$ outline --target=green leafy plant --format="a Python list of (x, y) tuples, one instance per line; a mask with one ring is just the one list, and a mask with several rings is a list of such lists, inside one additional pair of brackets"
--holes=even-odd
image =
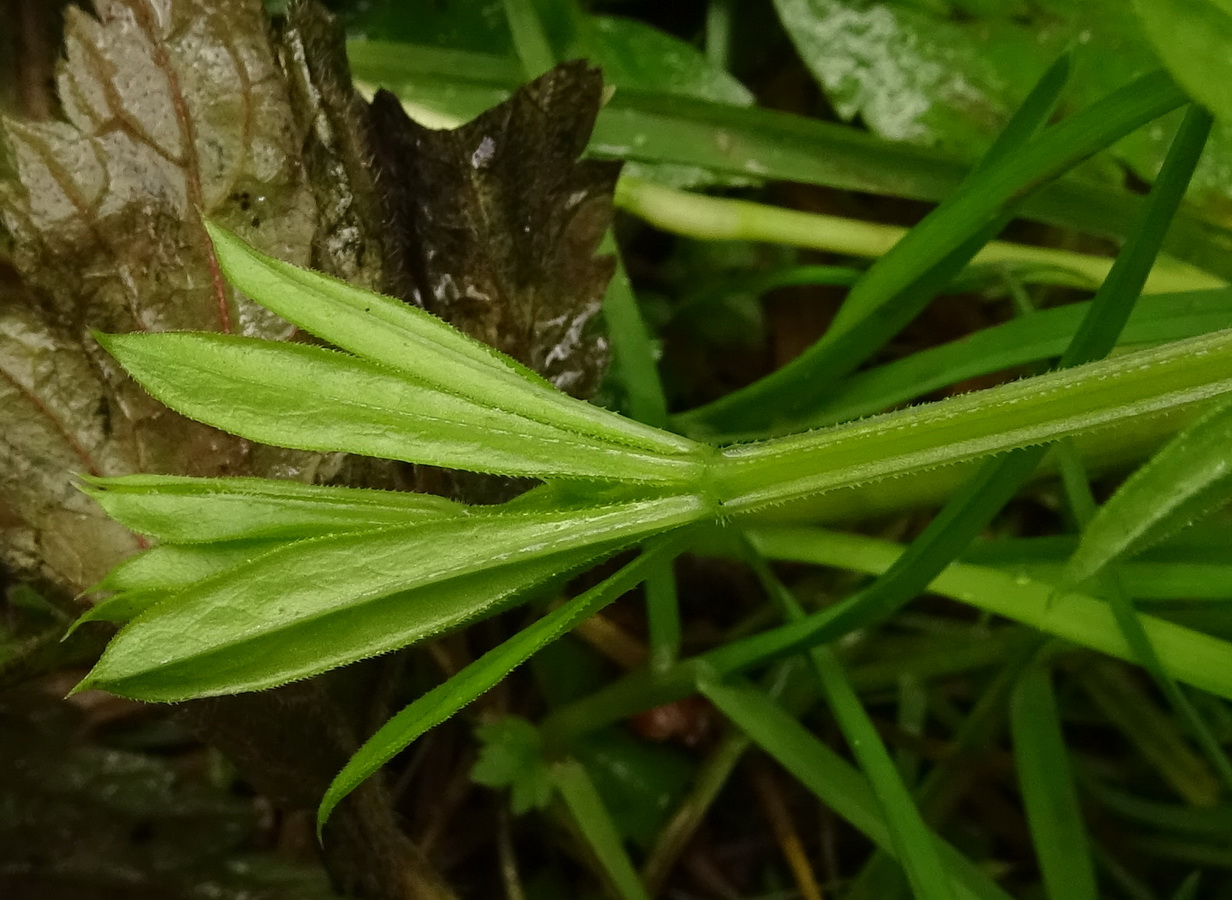
[[(522, 368), (416, 309), (262, 256), (214, 226), (215, 251), (229, 277), (246, 295), (346, 352), (219, 335), (161, 334), (98, 337), (102, 344), (159, 399), (192, 418), (252, 439), (319, 451), (342, 451), (546, 480), (545, 486), (502, 506), (465, 508), (440, 502), (265, 483), (138, 478), (93, 481), (92, 493), (104, 508), (133, 530), (168, 544), (192, 544), (211, 568), (210, 576), (186, 585), (157, 583), (182, 569), (150, 567), (111, 602), (134, 608), (133, 590), (150, 603), (115, 640), (83, 684), (139, 698), (172, 700), (273, 686), (414, 642), (492, 611), (528, 590), (625, 547), (690, 526), (740, 523), (762, 511), (833, 491), (1069, 436), (1202, 401), (1231, 389), (1232, 337), (1219, 333), (848, 425), (718, 450), (629, 420), (567, 397)], [(378, 734), (358, 765), (370, 769), (401, 746)], [(510, 657), (475, 664), (503, 675), (543, 641), (541, 637)], [(571, 604), (591, 610), (614, 594), (597, 588)], [(186, 535), (179, 515), (191, 496), (192, 531)], [(454, 708), (473, 691), (450, 686)], [(235, 541), (247, 542), (240, 563), (233, 551)], [(261, 500), (252, 509), (242, 502), (251, 493)]]
[[(757, 108), (725, 66), (734, 3), (710, 3), (706, 53), (644, 25), (557, 2), (506, 0), (448, 14), (425, 9), (410, 45), (370, 40), (351, 44), (357, 74), (396, 90), (410, 112), (457, 124), (574, 53), (604, 61), (615, 91), (598, 117), (588, 154), (631, 164), (618, 182), (612, 162), (575, 163), (600, 90), (574, 67), (459, 130), (437, 134), (407, 123), (388, 92), (369, 110), (320, 46), (319, 22), (298, 3), (275, 44), (283, 75), (259, 81), (276, 111), (285, 83), (297, 126), (313, 136), (282, 211), (227, 196), (171, 213), (190, 285), (211, 287), (141, 334), (160, 275), (123, 309), (125, 265), (112, 272), (90, 215), (78, 215), (104, 299), (86, 306), (53, 263), (75, 252), (48, 239), (35, 163), (105, 139), (74, 106), (74, 129), (5, 125), (19, 165), (0, 208), (15, 239), (0, 245), (29, 283), (1, 286), (0, 350), (23, 359), (52, 335), (87, 397), (0, 381), (19, 451), (55, 445), (54, 477), (0, 480), (35, 533), (103, 522), (85, 498), (55, 491), (69, 470), (114, 522), (85, 546), (91, 575), (140, 546), (96, 586), (106, 597), (80, 619), (123, 625), (83, 686), (159, 702), (237, 694), (267, 711), (308, 678), (509, 612), (482, 630), (483, 649), (374, 732), (332, 782), (299, 778), (322, 823), (357, 808), (373, 822), (369, 775), (529, 661), (543, 698), (491, 698), (473, 781), (510, 790), (513, 812), (557, 817), (621, 898), (652, 897), (740, 758), (756, 745), (877, 850), (840, 889), (849, 897), (1008, 897), (985, 848), (943, 825), (970, 758), (1007, 722), (1026, 819), (1048, 896), (1094, 897), (1117, 872), (1115, 854), (1083, 821), (1089, 802), (1200, 846), (1151, 845), (1160, 856), (1187, 859), (1222, 847), (1232, 769), (1225, 752), (1232, 644), (1220, 603), (1227, 595), (1227, 395), (1232, 392), (1228, 233), (1209, 219), (1222, 138), (1199, 101), (1209, 86), (1165, 3), (1137, 3), (1145, 21), (1100, 19), (1101, 2), (1061, 11), (1006, 3), (925, 4), (779, 0), (779, 20), (839, 112), (891, 133), (863, 88), (901, 54), (856, 62), (854, 82), (834, 82), (829, 60), (859, 57), (838, 23), (889, 15), (926, 54), (958, 46), (946, 61), (996, 108), (982, 119), (935, 84), (901, 83), (934, 104), (924, 125), (959, 157), (894, 145), (844, 126)], [(732, 293), (818, 283), (851, 287), (829, 330), (792, 362), (742, 388), (692, 404), (656, 363), (658, 326), (691, 305), (698, 321), (728, 313)], [(635, 297), (620, 261), (593, 258), (613, 187), (619, 208), (690, 241), (730, 241), (697, 257), (736, 261), (678, 298)], [(893, 229), (682, 188), (757, 184), (766, 178), (942, 201), (916, 228)], [(698, 693), (733, 727), (668, 787), (618, 785), (615, 774), (672, 767), (615, 722), (697, 701)], [(341, 453), (533, 482), (520, 497), (475, 480), (449, 497), (257, 477), (331, 478)], [(767, 603), (717, 634), (689, 632), (700, 598), (679, 592), (673, 561), (687, 553), (747, 570)], [(891, 343), (940, 293), (992, 286), (1014, 299), (1017, 318), (921, 351)], [(1071, 722), (1094, 712), (1132, 746), (1153, 787), (1133, 794), (1064, 743)], [(1117, 259), (992, 240), (1016, 214), (1122, 239)], [(72, 436), (25, 401), (50, 396), (56, 410), (92, 409), (112, 397), (80, 450), (111, 447), (111, 421), (126, 452), (82, 471)], [(627, 418), (565, 395), (556, 386), (592, 386), (609, 353), (606, 341), (584, 328), (614, 267), (603, 309), (614, 367), (604, 394)], [(853, 519), (945, 504), (908, 544), (848, 529)], [(644, 583), (646, 642), (618, 650), (619, 629), (595, 614)], [(1054, 360), (1057, 370), (891, 412), (972, 378)], [(1058, 51), (1095, 20), (1102, 26), (1057, 64), (1012, 65), (1036, 39), (1035, 15), (1061, 23), (1038, 43)], [(1029, 538), (1011, 523), (1032, 502), (1072, 517), (1074, 534)], [(220, 453), (193, 469), (162, 453), (153, 421)], [(625, 674), (582, 679), (571, 629), (623, 662)], [(1092, 286), (1094, 299), (1034, 312), (1030, 285)], [(194, 71), (180, 34), (136, 30), (142, 46), (162, 47), (172, 74)], [(1088, 481), (1154, 457), (1098, 508)], [(1120, 159), (1153, 184), (1146, 197), (1088, 178), (1113, 173)], [(353, 125), (369, 116), (379, 181), (391, 197), (376, 196)], [(925, 720), (945, 723), (947, 752), (921, 770)], [(1133, 36), (1125, 67), (1091, 68), (1120, 33)], [(973, 673), (971, 696), (954, 701), (934, 680)], [(232, 46), (225, 18), (203, 17), (214, 48)], [(935, 616), (926, 602), (883, 624), (924, 592), (954, 601)], [(554, 138), (530, 110), (577, 118)], [(50, 307), (82, 309), (77, 331), (46, 316)], [(838, 265), (817, 265), (794, 247), (842, 252)], [(225, 117), (202, 130), (244, 150)], [(821, 738), (830, 721), (851, 750), (851, 762)], [(98, 345), (113, 358), (177, 419), (127, 383)], [(104, 33), (78, 19), (77, 40), (105, 46)], [(548, 211), (537, 229), (514, 230), (529, 207)], [(900, 717), (889, 734), (877, 706), (890, 696)], [(48, 567), (63, 576), (75, 555), (59, 548)], [(1154, 68), (1149, 39), (1185, 90)], [(539, 101), (576, 78), (562, 105)], [(270, 221), (297, 239), (266, 242)], [(322, 343), (268, 342), (293, 331)], [(423, 302), (437, 317), (369, 288)], [(376, 726), (357, 704), (361, 740)], [(640, 875), (625, 844), (647, 851)], [(115, 4), (140, 19), (146, 0)], [(301, 730), (339, 721), (304, 715)]]

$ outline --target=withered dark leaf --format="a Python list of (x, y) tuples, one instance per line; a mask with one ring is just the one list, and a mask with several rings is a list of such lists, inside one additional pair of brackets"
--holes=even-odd
[(587, 326), (598, 313), (615, 260), (593, 255), (612, 217), (612, 196), (620, 164), (578, 159), (588, 140), (601, 103), (603, 81), (598, 70), (580, 61), (564, 63), (515, 93), (509, 100), (455, 130), (433, 131), (410, 120), (394, 95), (380, 91), (370, 107), (369, 134), (389, 218), (387, 254), (395, 277), (394, 292), (444, 318), (462, 330), (516, 358), (577, 397), (590, 395), (608, 362), (606, 343)]
[(15, 175), (0, 181), (0, 232), (8, 232), (7, 256), (18, 281), (0, 287), (0, 561), (73, 594), (91, 585), (134, 544), (71, 487), (72, 472), (116, 475), (134, 471), (210, 474), (253, 473), (311, 477), (321, 458), (258, 447), (175, 416), (143, 393), (95, 346), (88, 329), (115, 331), (183, 329), (230, 330), (263, 337), (287, 337), (290, 326), (226, 288), (201, 223), (200, 212), (223, 222), (271, 254), (302, 265), (311, 262), (317, 207), (300, 157), (304, 134), (291, 110), (260, 0), (97, 0), (96, 17), (70, 6), (57, 84), (64, 120), (43, 122), (0, 120), (0, 139)]
[(365, 133), (367, 105), (352, 85), (346, 54), (345, 32), (336, 18), (317, 3), (298, 0), (290, 5), (277, 40), (279, 60), (287, 81), (291, 108), (304, 135), (303, 159), (316, 201), (318, 222), (313, 246), (312, 267), (358, 286), (379, 291), (386, 291), (382, 246), (383, 211), (377, 199)]

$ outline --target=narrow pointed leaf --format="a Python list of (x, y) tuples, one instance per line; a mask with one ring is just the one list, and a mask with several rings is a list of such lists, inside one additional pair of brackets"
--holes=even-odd
[(154, 700), (171, 700), (267, 688), (413, 643), (488, 612), (512, 595), (651, 534), (695, 521), (704, 515), (705, 505), (698, 498), (685, 495), (578, 510), (532, 514), (476, 513), (461, 518), (295, 542), (194, 585), (137, 619), (114, 640), (85, 682), (122, 695)]
[(165, 545), (154, 547), (126, 560), (111, 571), (97, 586), (97, 590), (118, 592), (160, 590), (165, 594), (185, 587), (252, 560), (281, 546), (286, 542), (241, 540), (223, 543), (187, 546)]
[(689, 454), (697, 446), (690, 440), (627, 419), (565, 395), (526, 367), (469, 337), (429, 313), (399, 301), (352, 287), (346, 283), (263, 256), (223, 229), (208, 224), (221, 264), (230, 281), (258, 302), (302, 328), (362, 358), (389, 366), (417, 381), (463, 397), (605, 441), (665, 454)]
[(127, 623), (152, 607), (178, 596), (180, 591), (190, 585), (249, 562), (277, 548), (281, 541), (233, 541), (224, 543), (191, 546), (165, 545), (152, 548), (127, 559), (113, 569), (94, 587), (93, 591), (115, 591), (112, 595), (97, 603), (74, 621), (67, 634), (71, 633), (83, 624), (93, 621)]
[(252, 440), (304, 450), (340, 451), (495, 474), (536, 476), (549, 475), (636, 481), (686, 481), (697, 476), (698, 457), (663, 457), (597, 442), (405, 379), (395, 372), (355, 357), (321, 348), (210, 334), (98, 335), (103, 346), (160, 401), (185, 415)]
[(71, 624), (65, 635), (65, 640), (81, 626), (89, 622), (101, 621), (116, 624), (125, 624), (170, 596), (165, 590), (126, 591), (116, 594), (96, 604)]
[(1063, 580), (1068, 587), (1083, 583), (1117, 558), (1134, 554), (1167, 538), (1200, 517), (1232, 499), (1232, 404), (1226, 402), (1181, 432), (1152, 459), (1135, 472), (1102, 507), (1084, 530), (1079, 545), (1066, 567)]
[(173, 543), (192, 543), (254, 539), (295, 539), (339, 531), (390, 526), (461, 514), (465, 508), (444, 498), (425, 494), (303, 484), (284, 480), (248, 478), (213, 479), (154, 475), (137, 475), (108, 479), (84, 478), (84, 491), (112, 517), (134, 531)]

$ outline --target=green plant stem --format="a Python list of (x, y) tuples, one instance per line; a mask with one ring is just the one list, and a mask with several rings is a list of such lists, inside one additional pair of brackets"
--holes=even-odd
[(713, 467), (712, 488), (729, 515), (750, 512), (817, 494), (1030, 445), (1037, 445), (1135, 419), (1145, 413), (1207, 400), (1232, 390), (1232, 332), (1225, 331), (1150, 349), (1086, 367), (1063, 371), (849, 424), (725, 449)]
[[(1210, 129), (1209, 113), (1192, 106), (1183, 120), (1155, 184), (1145, 201), (1141, 224), (1122, 251), (1061, 359), (1061, 366), (1072, 366), (1104, 356), (1115, 344), (1176, 211)], [(919, 576), (893, 575), (896, 587), (887, 582), (866, 597), (849, 599), (847, 625), (870, 621), (874, 607), (886, 614), (895, 602), (905, 602), (909, 589), (920, 590), (941, 562), (954, 557), (935, 553), (942, 534), (955, 555), (974, 532), (983, 526), (1033, 470), (1043, 448), (1016, 450), (1000, 461), (986, 464), (978, 486), (955, 496), (918, 542), (919, 553), (904, 559), (903, 566), (920, 567)], [(816, 467), (831, 452), (842, 454), (843, 436), (852, 432), (842, 429), (798, 435), (723, 452), (732, 466), (728, 472), (720, 472), (716, 479), (721, 493), (739, 483), (740, 503), (755, 504), (763, 499), (751, 483), (765, 476), (754, 473), (781, 452), (784, 460), (795, 457), (796, 463), (776, 469), (776, 477), (787, 477), (791, 468), (806, 482), (821, 487)], [(1204, 364), (1204, 352), (1196, 345), (1191, 355), (1183, 343), (1166, 352), (1176, 366), (1165, 380)], [(1017, 414), (1034, 415), (1028, 408), (1043, 397), (1022, 401), (1007, 398), (1014, 409), (1002, 423), (1006, 432), (1027, 421)], [(900, 431), (891, 441), (899, 452), (911, 453), (911, 437)], [(1042, 388), (1053, 379), (1068, 380), (1063, 371), (1022, 383)], [(1074, 413), (1086, 400), (1073, 396), (1061, 404)], [(1088, 398), (1100, 393), (1098, 374), (1088, 388)], [(1222, 344), (1232, 333), (1223, 332), (1211, 337)], [(982, 415), (996, 415), (991, 404), (985, 404)], [(870, 614), (864, 619), (853, 611), (863, 606)], [(888, 425), (894, 417), (882, 417), (871, 421)], [(884, 606), (873, 605), (870, 596), (881, 596)], [(987, 391), (980, 395), (986, 402), (994, 397)], [(1222, 360), (1216, 368), (1227, 370), (1229, 364)], [(962, 440), (956, 432), (951, 450)], [(983, 511), (977, 515), (972, 512), (976, 505)], [(845, 620), (837, 613), (834, 624)], [(867, 425), (848, 426), (858, 431)], [(803, 460), (817, 452), (810, 463)], [(876, 457), (874, 450), (865, 462)]]
[[(825, 617), (831, 637), (844, 632), (832, 630), (864, 624), (892, 611), (924, 587), (1008, 501), (1035, 468), (1044, 453), (1043, 442), (1055, 439), (1037, 431), (1038, 440), (1016, 440), (1012, 453), (984, 464), (978, 475), (953, 498), (898, 563), (878, 582)], [(1058, 364), (1064, 369), (1101, 358), (1111, 350), (1130, 314), (1188, 184), (1211, 127), (1211, 116), (1199, 107), (1189, 107), (1143, 209), (1141, 224), (1118, 256), (1109, 276), (1101, 287)], [(827, 453), (846, 453), (836, 435), (860, 433), (870, 425), (857, 424), (848, 428), (804, 434), (725, 451), (721, 459), (731, 467), (714, 473), (720, 499), (736, 509), (792, 499), (777, 492), (785, 483), (819, 486), (834, 470), (823, 461)], [(1000, 420), (1002, 438), (1024, 426), (1047, 399), (1050, 384), (1067, 384), (1074, 373), (1062, 371), (995, 390), (1006, 403), (999, 408), (990, 391), (968, 396), (979, 397), (981, 422)], [(1171, 378), (1202, 366), (1202, 353), (1190, 354), (1184, 342), (1138, 356), (1142, 362), (1163, 350), (1170, 363), (1136, 370), (1150, 375), (1151, 391), (1164, 386)], [(886, 426), (887, 450), (901, 459), (912, 454), (913, 439), (907, 430), (893, 428), (894, 414), (873, 421)], [(1053, 397), (1068, 414), (1078, 413), (1084, 403), (1103, 393), (1098, 373), (1079, 396), (1066, 390)], [(877, 457), (876, 444), (865, 432), (859, 442), (866, 466)], [(961, 426), (951, 433), (950, 452), (962, 444)], [(1100, 408), (1105, 415), (1117, 404), (1104, 395)], [(1016, 396), (1022, 385), (1031, 385), (1033, 399)], [(1213, 338), (1220, 344), (1232, 339), (1232, 331)], [(960, 396), (950, 408), (957, 412), (965, 402)], [(771, 470), (780, 485), (768, 486)], [(1132, 390), (1129, 379), (1118, 384)], [(1088, 376), (1103, 369), (1087, 368)], [(958, 426), (961, 415), (947, 424)], [(1227, 371), (1226, 360), (1216, 367)], [(759, 478), (765, 487), (752, 487)]]
[[(700, 240), (737, 240), (775, 243), (865, 258), (880, 258), (909, 233), (905, 228), (822, 214), (795, 211), (744, 200), (711, 197), (672, 188), (627, 175), (617, 183), (616, 206), (665, 231)], [(1074, 272), (1092, 286), (1099, 284), (1111, 269), (1113, 259), (1056, 249), (991, 240), (970, 260), (969, 265), (991, 264), (1048, 267), (1036, 275), (1039, 282), (1072, 285)], [(1144, 293), (1161, 293), (1222, 287), (1226, 281), (1188, 264), (1170, 259), (1157, 262), (1144, 286)]]

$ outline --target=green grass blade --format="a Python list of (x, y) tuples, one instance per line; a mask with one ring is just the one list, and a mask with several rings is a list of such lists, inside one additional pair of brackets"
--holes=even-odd
[[(1157, 692), (1135, 672), (1106, 659), (1080, 668), (1068, 682), (1079, 687), (1105, 721), (1117, 728), (1143, 761), (1139, 764), (1155, 770), (1161, 784), (1166, 785), (1194, 809), (1211, 809), (1219, 802), (1225, 789), (1209, 764), (1193, 748), (1190, 737), (1195, 735), (1192, 708), (1183, 711), (1178, 708), (1169, 692), (1163, 692), (1172, 708), (1168, 709), (1159, 702)], [(1156, 675), (1156, 683), (1162, 687), (1161, 679)], [(1199, 726), (1209, 731), (1199, 719)]]
[[(742, 682), (725, 682), (711, 676), (702, 676), (698, 688), (717, 707), (826, 805), (889, 854), (896, 854), (890, 831), (869, 782), (858, 771), (805, 729), (797, 719), (755, 687)], [(948, 844), (938, 841), (938, 849), (957, 897), (985, 900), (1008, 900), (1008, 896), (981, 870)]]
[(1163, 244), (1163, 240), (1180, 205), (1206, 143), (1213, 121), (1209, 112), (1197, 106), (1189, 106), (1144, 204), (1140, 225), (1130, 237), (1080, 325), (1058, 365), (1063, 368), (1099, 359), (1111, 351), (1128, 318)]
[[(1084, 362), (1107, 353), (1127, 319), (1135, 296), (1144, 282), (1192, 176), (1213, 124), (1212, 114), (1200, 107), (1191, 106), (1183, 119), (1146, 202), (1142, 226), (1131, 237), (1061, 360), (1063, 366)], [(1232, 765), (1223, 749), (1176, 684), (1169, 677), (1156, 650), (1126, 595), (1113, 575), (1104, 580), (1115, 617), (1128, 644), (1134, 649), (1136, 660), (1151, 673), (1183, 722), (1187, 722), (1228, 784), (1232, 785)], [(1080, 521), (1086, 522), (1093, 502), (1084, 473), (1071, 448), (1063, 448), (1067, 489)], [(1225, 439), (1222, 434), (1216, 438), (1218, 462), (1206, 467), (1221, 473), (1226, 466)], [(1203, 464), (1200, 456), (1179, 461), (1181, 472)], [(1166, 503), (1156, 485), (1154, 499)], [(1232, 435), (1232, 423), (1225, 430)], [(1205, 504), (1214, 499), (1206, 495)]]
[(1010, 721), (1019, 780), (1029, 825), (1048, 900), (1095, 900), (1099, 897), (1086, 831), (1070, 771), (1069, 758), (1050, 681), (1051, 675), (1046, 663), (1038, 663), (1021, 674), (1011, 698)]
[(628, 410), (637, 421), (660, 428), (667, 425), (667, 404), (657, 366), (651, 335), (643, 318), (626, 271), (609, 233), (600, 249), (601, 253), (617, 253), (617, 266), (604, 300), (603, 314), (612, 348), (614, 367), (628, 399)]
[[(809, 657), (825, 698), (844, 738), (873, 789), (893, 845), (917, 900), (951, 900), (954, 896), (947, 873), (937, 850), (936, 837), (922, 819), (894, 761), (855, 692), (840, 662), (829, 647), (814, 647), (809, 650)], [(748, 559), (766, 591), (775, 597), (790, 621), (800, 621), (805, 615), (797, 599), (777, 577), (754, 546), (743, 540)]]
[[(1042, 639), (1020, 628), (1001, 629), (1000, 636), (1012, 638), (1009, 643), (980, 634), (978, 640), (983, 644), (997, 644), (997, 669), (987, 680), (968, 713), (949, 740), (949, 748), (944, 758), (932, 767), (914, 792), (915, 799), (928, 823), (940, 829), (949, 818), (970, 782), (969, 764), (972, 759), (989, 749), (1000, 737), (1009, 693), (1023, 667), (1028, 665), (1042, 643)], [(902, 895), (892, 893), (886, 886), (897, 887), (901, 881), (891, 869), (893, 862), (882, 854), (876, 854), (853, 881), (850, 893), (851, 900), (886, 900)], [(907, 665), (895, 679), (884, 686), (891, 687), (900, 682), (906, 673), (916, 674), (921, 681), (931, 678), (930, 670)], [(853, 674), (861, 687), (868, 688), (857, 669)]]
[(503, 0), (504, 11), (516, 52), (521, 63), (523, 77), (529, 80), (537, 77), (547, 71), (557, 62), (550, 43), (541, 23), (532, 0)]
[(575, 760), (566, 760), (552, 766), (553, 780), (560, 795), (584, 839), (604, 869), (622, 900), (651, 900), (649, 895), (632, 865), (609, 812), (584, 767)]
[[(1087, 301), (1049, 309), (968, 335), (959, 339), (848, 377), (835, 390), (835, 397), (798, 425), (806, 427), (819, 427), (872, 414), (965, 380), (1062, 355), (1075, 329), (1091, 305)], [(1119, 344), (1155, 344), (1191, 337), (1232, 326), (1232, 290), (1213, 290), (1143, 297), (1137, 302), (1121, 334)]]
[(370, 532), (342, 534), (286, 544), (260, 558), (193, 585), (137, 619), (115, 639), (85, 681), (123, 695), (155, 700), (172, 700), (271, 687), (412, 643), (490, 612), (520, 592), (557, 577), (642, 538), (698, 520), (704, 507), (696, 498), (683, 496), (585, 509), (538, 513), (494, 512)]
[(977, 163), (972, 174), (988, 169), (1010, 156), (1035, 137), (1037, 133), (1047, 125), (1055, 112), (1071, 75), (1072, 68), (1069, 53), (1064, 53), (1054, 61), (1039, 79)]
[[(933, 269), (953, 264), (955, 252), (976, 252), (973, 239), (985, 233), (1021, 196), (1126, 134), (1184, 103), (1186, 97), (1165, 74), (1157, 72), (1142, 78), (1043, 133), (1037, 140), (967, 180), (952, 196), (873, 265), (853, 289), (846, 304), (848, 327), (834, 330), (797, 359), (753, 385), (681, 417), (692, 427), (731, 431), (770, 425), (781, 409), (797, 414), (816, 405), (837, 377), (843, 377), (917, 314), (920, 304), (890, 302), (936, 275)], [(912, 295), (915, 300), (927, 300), (926, 291)]]
[(596, 586), (549, 613), (487, 653), (441, 685), (429, 691), (382, 726), (352, 757), (330, 785), (318, 809), (318, 833), (337, 804), (358, 785), (425, 732), (444, 721), (496, 684), (540, 649), (636, 586), (656, 561), (669, 556), (673, 545), (665, 540), (645, 549), (642, 555)]
[[(950, 565), (928, 585), (928, 590), (1007, 618), (1075, 644), (1131, 662), (1136, 658), (1105, 601), (1073, 592), (1058, 597), (1052, 585), (1032, 581), (1020, 575), (986, 567), (957, 563)], [(886, 571), (905, 550), (901, 545), (856, 535), (800, 526), (751, 529), (749, 538), (770, 559), (813, 564), (875, 574)], [(1232, 643), (1147, 615), (1141, 615), (1143, 625), (1171, 677), (1221, 697), (1232, 699)], [(818, 633), (825, 640), (837, 636), (825, 628), (827, 613), (815, 613), (799, 624), (789, 624), (709, 653), (702, 657), (721, 672), (741, 671), (813, 644)]]
[[(914, 306), (917, 313), (941, 285), (951, 280), (987, 241), (999, 233), (1008, 221), (1008, 217), (1001, 216), (972, 232), (940, 257), (930, 278), (925, 265), (920, 267), (919, 280), (922, 284), (909, 293), (903, 287), (880, 294), (857, 281), (831, 324), (831, 333), (838, 334), (891, 302), (905, 307)], [(1015, 154), (1023, 153), (1030, 141), (1048, 122), (1068, 81), (1070, 68), (1068, 56), (1062, 55), (1043, 75), (990, 147), (953, 195), (960, 199), (970, 184), (1006, 160), (1012, 164)], [(865, 278), (875, 280), (879, 273), (874, 265)], [(943, 215), (944, 205), (936, 212)]]
[[(1185, 723), (1227, 785), (1232, 788), (1232, 765), (1220, 742), (1180, 688), (1168, 675), (1124, 588), (1118, 572), (1103, 572), (1098, 580), (1099, 593), (1107, 599), (1125, 638), (1134, 651), (1136, 661), (1149, 671), (1181, 722)], [(1089, 527), (1096, 509), (1095, 503), (1086, 474), (1072, 447), (1067, 444), (1059, 448), (1064, 483), (1073, 515), (1084, 531)]]
[(829, 646), (810, 651), (830, 707), (848, 744), (876, 794), (916, 900), (945, 900), (954, 896), (935, 842), (935, 835), (921, 817), (893, 759), (851, 685), (841, 665)]
[[(1183, 605), (1169, 602), (1167, 606), (1204, 605), (1206, 600), (1232, 599), (1232, 559), (1218, 549), (1193, 546), (1182, 540), (1196, 529), (1192, 527), (1177, 537), (1139, 555), (1133, 562), (1119, 562), (1117, 569), (1127, 596), (1135, 600), (1164, 601), (1184, 601)], [(1060, 587), (1066, 579), (1062, 575), (1065, 564), (1077, 545), (1076, 535), (1058, 538), (1007, 539), (974, 544), (963, 555), (964, 561), (996, 567), (1008, 572)]]
[(700, 457), (672, 456), (606, 443), (411, 381), (382, 366), (323, 348), (215, 334), (166, 333), (96, 336), (102, 345), (159, 400), (187, 416), (252, 440), (301, 450), (338, 451), (497, 474), (558, 476), (643, 481), (696, 479)]
[[(811, 629), (813, 642), (829, 639), (887, 616), (917, 595), (987, 524), (1033, 472), (1044, 453), (1043, 446), (1025, 446), (1036, 441), (1020, 441), (1002, 458), (989, 461), (956, 493), (900, 558), (873, 584), (833, 608), (795, 625), (794, 639), (802, 639)], [(1209, 130), (1210, 120), (1206, 113), (1191, 111), (1171, 148), (1161, 176), (1148, 197), (1141, 225), (1117, 259), (1062, 359), (1063, 366), (1103, 356), (1112, 348), (1157, 254), (1168, 222), (1180, 201)], [(737, 475), (738, 480), (755, 473), (763, 459), (776, 458), (781, 464), (797, 450), (816, 449), (834, 435), (822, 431), (725, 452), (722, 461), (752, 459), (751, 471)], [(1002, 438), (1014, 431), (1014, 420), (1021, 424), (1041, 395), (1020, 399), (1003, 408)], [(987, 399), (995, 392), (1020, 390), (1023, 384), (1041, 388), (1057, 378), (1064, 384), (1077, 368), (966, 396)], [(723, 648), (735, 658), (767, 652), (786, 632), (775, 637), (749, 639), (743, 648)], [(1115, 359), (1085, 366), (1087, 375), (1119, 365)], [(909, 452), (910, 433), (901, 431), (893, 436), (902, 452)], [(1072, 414), (1083, 402), (1071, 394), (1062, 405)], [(1195, 367), (1194, 360), (1186, 355), (1176, 358), (1186, 371)], [(818, 475), (799, 470), (803, 483), (817, 484)], [(1101, 394), (1104, 386), (1091, 382), (1085, 397)], [(720, 468), (714, 479), (723, 491), (725, 474)], [(998, 416), (991, 404), (983, 404), (984, 415)], [(756, 503), (763, 499), (748, 491), (744, 501)], [(775, 468), (778, 479), (788, 475), (786, 465)], [(884, 423), (905, 412), (870, 420)], [(1098, 328), (1088, 326), (1090, 320), (1102, 325)], [(943, 430), (953, 423), (952, 419), (939, 427)], [(1220, 368), (1232, 372), (1225, 362)]]
[(196, 543), (258, 539), (297, 539), (336, 531), (382, 527), (464, 514), (465, 508), (446, 499), (425, 494), (303, 484), (295, 481), (253, 478), (199, 478), (153, 475), (134, 475), (115, 478), (82, 477), (84, 491), (112, 517), (134, 531), (172, 543)]

